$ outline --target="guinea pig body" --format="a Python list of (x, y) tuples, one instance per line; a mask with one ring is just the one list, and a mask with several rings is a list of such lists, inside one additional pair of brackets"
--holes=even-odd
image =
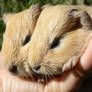
[[(14, 16), (9, 21), (6, 26), (6, 31), (4, 36), (4, 40), (2, 49), (2, 53), (4, 58), (4, 65), (11, 71), (16, 73), (16, 75), (18, 75), (28, 77), (35, 77), (39, 80), (46, 80), (56, 75), (60, 75), (63, 72), (74, 67), (76, 65), (79, 58), (82, 54), (84, 50), (84, 49), (87, 45), (88, 42), (91, 37), (92, 31), (91, 32), (92, 26), (91, 17), (92, 13), (90, 10), (92, 9), (91, 7), (81, 6), (68, 6), (58, 5), (54, 6), (50, 5), (46, 5), (42, 10), (41, 12), (39, 8), (36, 9), (41, 13), (37, 13), (38, 14), (37, 17), (32, 17), (31, 18), (35, 19), (30, 22), (25, 16), (26, 12), (25, 11), (22, 15), (22, 12), (20, 18), (19, 17), (20, 14), (15, 15), (11, 15)], [(35, 16), (36, 13), (34, 13), (34, 16)], [(31, 38), (30, 40), (30, 36), (31, 34)], [(16, 19), (16, 24), (15, 22)], [(21, 26), (20, 24), (21, 21)], [(13, 26), (10, 25), (12, 24)]]

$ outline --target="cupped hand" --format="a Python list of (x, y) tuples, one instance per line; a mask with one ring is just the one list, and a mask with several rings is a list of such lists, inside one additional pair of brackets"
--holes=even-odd
[[(16, 77), (12, 75), (8, 72), (1, 67), (3, 66), (0, 66), (0, 92), (74, 92), (74, 90), (76, 90), (86, 75), (87, 74), (92, 70), (92, 40), (90, 40), (89, 44), (84, 53), (80, 58), (78, 63), (76, 67), (73, 69), (62, 74), (62, 76), (55, 78), (49, 81), (48, 83), (44, 84), (33, 82), (29, 80), (24, 80)], [(2, 56), (0, 52), (0, 61), (2, 61), (1, 58), (2, 60)]]

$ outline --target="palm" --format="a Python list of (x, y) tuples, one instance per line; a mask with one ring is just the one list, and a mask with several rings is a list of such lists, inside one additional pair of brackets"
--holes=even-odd
[[(65, 73), (60, 77), (58, 78), (56, 78), (52, 80), (45, 85), (37, 83), (35, 83), (31, 81), (25, 81), (18, 78), (15, 78), (17, 77), (11, 75), (2, 68), (0, 70), (0, 85), (1, 87), (0, 92), (2, 92), (3, 89), (4, 91), (5, 92), (70, 92), (76, 89), (80, 83), (83, 78), (84, 77), (80, 76), (80, 74), (76, 72), (76, 69), (72, 69), (72, 70)], [(88, 71), (92, 70), (92, 56), (91, 58), (92, 52), (92, 40), (91, 40), (88, 46), (88, 47), (82, 57), (81, 57), (78, 65), (77, 68), (78, 71), (82, 71), (83, 69), (83, 72), (87, 73)], [(81, 65), (81, 69), (80, 67)]]

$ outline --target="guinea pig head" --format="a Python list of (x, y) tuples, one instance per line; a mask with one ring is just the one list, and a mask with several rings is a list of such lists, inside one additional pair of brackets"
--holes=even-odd
[(1, 50), (3, 57), (3, 62), (2, 62), (5, 68), (9, 70), (11, 72), (17, 75), (23, 76), (28, 74), (23, 73), (26, 71), (25, 69), (27, 61), (28, 55), (29, 45), (31, 38), (32, 34), (33, 34), (36, 23), (41, 11), (41, 8), (39, 4), (35, 4), (37, 5), (32, 5), (30, 8), (23, 11), (19, 13), (11, 14), (5, 14), (3, 17), (3, 19), (6, 25), (6, 29), (4, 34), (3, 39), (2, 52)]
[[(80, 10), (74, 9), (70, 9), (68, 10), (61, 6), (53, 6), (55, 7), (50, 6), (50, 7), (44, 9), (41, 14), (37, 22), (37, 24), (33, 35), (32, 36), (32, 37), (29, 49), (28, 65), (29, 67), (28, 72), (30, 72), (30, 68), (34, 73), (34, 77), (38, 79), (40, 81), (47, 81), (48, 79), (58, 75), (59, 75), (63, 74), (61, 73), (69, 69), (74, 68), (78, 61), (78, 60), (82, 53), (85, 45), (88, 41), (87, 42), (87, 38), (91, 32), (89, 29), (92, 29), (92, 22), (87, 12)], [(79, 23), (81, 25), (78, 25)], [(78, 26), (76, 27), (77, 24)]]

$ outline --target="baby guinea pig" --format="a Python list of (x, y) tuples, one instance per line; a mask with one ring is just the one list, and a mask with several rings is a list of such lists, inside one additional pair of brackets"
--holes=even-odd
[(61, 75), (62, 73), (63, 72), (72, 68), (77, 64), (79, 58), (83, 53), (84, 50), (87, 45), (88, 42), (91, 37), (92, 33), (92, 23), (91, 18), (87, 12), (80, 7), (68, 6), (57, 5), (55, 6), (49, 6), (42, 11), (38, 19), (37, 24), (35, 28), (34, 32), (31, 39), (31, 43), (29, 48), (28, 65), (28, 71), (29, 71), (30, 67), (35, 74), (33, 75), (40, 81), (46, 81), (54, 76)]
[[(3, 19), (6, 25), (6, 28), (3, 39), (2, 51), (1, 51), (3, 55), (3, 63), (4, 67), (10, 71), (11, 72), (15, 74), (24, 75), (22, 72), (24, 72), (24, 62), (27, 62), (28, 54), (29, 50), (28, 52), (29, 48), (28, 50), (29, 46), (29, 44), (26, 44), (29, 42), (32, 35), (33, 34), (36, 23), (41, 11), (41, 6), (38, 4), (34, 5), (33, 4), (30, 8), (23, 11), (19, 13), (11, 14), (4, 14)], [(19, 65), (18, 67), (16, 66)], [(17, 71), (18, 69), (18, 73)]]

